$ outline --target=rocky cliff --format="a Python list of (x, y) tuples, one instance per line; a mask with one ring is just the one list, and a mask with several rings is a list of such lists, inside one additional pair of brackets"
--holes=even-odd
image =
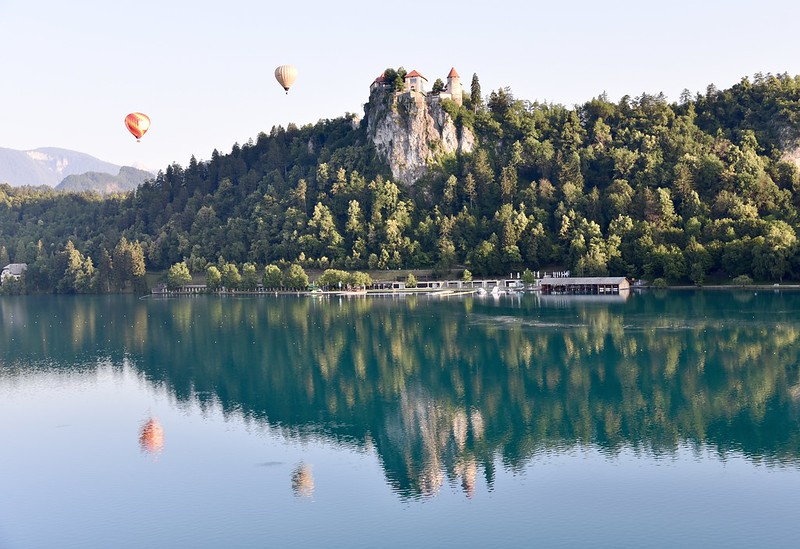
[(786, 148), (782, 152), (781, 160), (792, 163), (800, 170), (800, 146), (794, 146), (796, 147)]
[(431, 165), (444, 156), (460, 152), (471, 152), (475, 142), (475, 136), (469, 128), (457, 128), (453, 120), (438, 100), (429, 101), (419, 93), (395, 93), (385, 88), (377, 88), (371, 93), (369, 102), (365, 106), (368, 137), (388, 163), (396, 181), (411, 184), (427, 173)]

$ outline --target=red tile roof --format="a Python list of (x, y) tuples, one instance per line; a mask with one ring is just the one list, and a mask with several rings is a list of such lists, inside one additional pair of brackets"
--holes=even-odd
[(456, 77), (460, 78), (454, 67), (452, 67), (450, 73), (449, 71), (448, 78), (450, 78)]
[(422, 75), (415, 70), (410, 71), (412, 72), (406, 74), (406, 78), (415, 77), (419, 77), (427, 81), (427, 79)]

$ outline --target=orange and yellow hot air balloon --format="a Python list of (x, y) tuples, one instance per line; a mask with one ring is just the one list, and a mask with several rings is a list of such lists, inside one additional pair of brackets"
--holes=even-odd
[(130, 132), (137, 140), (138, 143), (141, 138), (148, 130), (150, 126), (150, 118), (145, 114), (138, 112), (134, 112), (127, 115), (125, 119), (125, 125)]
[(281, 65), (275, 69), (275, 78), (288, 94), (289, 89), (293, 84), (297, 76), (297, 71), (295, 66), (286, 64), (288, 65)]

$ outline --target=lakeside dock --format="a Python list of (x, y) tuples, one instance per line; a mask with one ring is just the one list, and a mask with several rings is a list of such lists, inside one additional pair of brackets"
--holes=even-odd
[(497, 279), (422, 281), (414, 287), (408, 287), (402, 282), (377, 282), (365, 289), (319, 289), (265, 288), (261, 286), (251, 290), (229, 289), (208, 290), (205, 284), (189, 284), (173, 289), (161, 284), (151, 289), (150, 297), (174, 297), (203, 295), (242, 296), (291, 295), (315, 297), (397, 297), (415, 295), (424, 295), (438, 297), (476, 296), (529, 293), (538, 293), (542, 295), (577, 295), (594, 296), (626, 294), (630, 291), (681, 290), (744, 290), (759, 291), (800, 290), (800, 284), (751, 284), (745, 285), (717, 284), (700, 286), (690, 285), (677, 285), (658, 287), (637, 282), (632, 284), (624, 277), (545, 277), (536, 280), (534, 284), (524, 284), (519, 278)]

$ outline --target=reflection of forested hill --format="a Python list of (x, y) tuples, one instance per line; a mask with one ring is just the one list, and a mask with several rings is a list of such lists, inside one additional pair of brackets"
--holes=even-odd
[(613, 305), (577, 302), (571, 307), (552, 307), (531, 295), (518, 300), (433, 302), (426, 299), (321, 301), (300, 298), (149, 300), (92, 299), (70, 300), (0, 300), (0, 363), (8, 368), (29, 362), (91, 365), (100, 346), (117, 362), (127, 355), (150, 381), (166, 384), (179, 400), (219, 401), (229, 413), (241, 413), (291, 433), (312, 432), (358, 445), (372, 444), (382, 459), (388, 480), (401, 495), (413, 496), (435, 491), (446, 479), (459, 479), (468, 494), (478, 473), (491, 480), (496, 457), (509, 467), (518, 467), (538, 452), (591, 444), (613, 454), (626, 447), (657, 454), (672, 454), (682, 444), (707, 446), (720, 452), (737, 451), (754, 460), (800, 464), (800, 329), (796, 320), (800, 294), (691, 293), (660, 296), (635, 294), (627, 302)]

